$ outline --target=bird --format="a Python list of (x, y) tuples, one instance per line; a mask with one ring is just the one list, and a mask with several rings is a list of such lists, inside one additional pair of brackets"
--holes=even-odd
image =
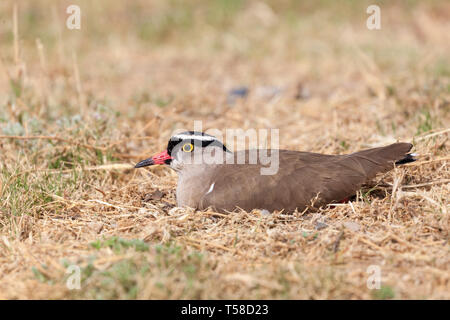
[[(321, 207), (328, 204), (342, 201), (356, 194), (362, 185), (379, 173), (388, 171), (399, 165), (415, 161), (417, 155), (409, 152), (413, 146), (409, 143), (395, 143), (382, 147), (373, 148), (345, 155), (335, 155), (276, 149), (254, 149), (232, 152), (216, 137), (203, 132), (187, 131), (172, 136), (168, 142), (167, 149), (160, 153), (137, 163), (135, 168), (157, 165), (169, 165), (178, 175), (176, 198), (178, 207), (189, 207), (199, 210), (210, 208), (217, 212), (226, 213), (241, 209), (249, 212), (254, 209), (265, 210), (270, 212), (279, 211), (289, 213)], [(259, 160), (250, 162), (252, 153), (265, 152), (271, 155), (278, 155), (279, 167), (275, 174), (261, 174), (261, 169), (268, 165)]]

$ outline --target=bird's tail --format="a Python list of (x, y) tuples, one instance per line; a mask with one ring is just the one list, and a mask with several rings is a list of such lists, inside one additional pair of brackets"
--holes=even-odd
[(407, 153), (404, 158), (395, 162), (396, 165), (400, 165), (416, 161), (419, 154), (415, 153)]
[(370, 179), (380, 172), (384, 172), (393, 168), (394, 164), (398, 165), (415, 161), (415, 154), (409, 152), (413, 145), (409, 143), (395, 143), (384, 147), (374, 148), (365, 150), (344, 156), (344, 160), (346, 158), (354, 162), (354, 167), (359, 168), (365, 173), (366, 177)]

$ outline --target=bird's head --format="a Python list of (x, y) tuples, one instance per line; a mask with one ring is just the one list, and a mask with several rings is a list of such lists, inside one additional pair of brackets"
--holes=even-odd
[(166, 150), (142, 161), (136, 164), (135, 168), (139, 168), (159, 164), (164, 164), (168, 165), (177, 171), (181, 170), (186, 164), (210, 164), (223, 162), (224, 158), (224, 153), (230, 152), (223, 144), (222, 142), (215, 137), (202, 132), (188, 131), (172, 136), (170, 139)]

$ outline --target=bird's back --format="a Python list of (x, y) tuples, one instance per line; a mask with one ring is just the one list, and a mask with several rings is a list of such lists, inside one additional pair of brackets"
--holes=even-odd
[[(258, 209), (294, 211), (295, 209), (302, 210), (311, 205), (317, 207), (335, 201), (339, 201), (354, 194), (366, 180), (372, 178), (378, 173), (392, 169), (396, 161), (403, 160), (413, 145), (406, 143), (397, 143), (384, 147), (370, 149), (346, 155), (326, 155), (313, 153), (283, 150), (269, 150), (269, 158), (272, 156), (271, 152), (278, 151), (278, 171), (271, 175), (261, 175), (261, 169), (270, 166), (259, 161), (255, 164), (249, 164), (250, 150), (234, 152), (235, 164), (222, 164), (211, 167), (207, 175), (208, 179), (202, 182), (202, 190), (206, 190), (203, 196), (199, 196), (197, 208), (203, 209), (208, 207), (212, 207), (219, 211), (232, 211), (237, 207), (247, 210)], [(245, 164), (236, 164), (237, 159), (246, 158)]]

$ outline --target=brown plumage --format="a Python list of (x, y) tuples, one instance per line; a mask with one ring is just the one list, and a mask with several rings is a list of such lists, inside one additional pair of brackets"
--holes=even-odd
[[(182, 165), (180, 161), (173, 160), (172, 166), (179, 174), (177, 193), (177, 202), (179, 206), (186, 206), (202, 209), (211, 207), (220, 212), (232, 211), (238, 207), (248, 211), (255, 209), (265, 209), (269, 211), (280, 210), (291, 212), (295, 210), (303, 210), (309, 206), (318, 207), (333, 202), (342, 200), (355, 194), (366, 181), (372, 178), (378, 173), (387, 171), (393, 168), (395, 163), (414, 161), (408, 153), (412, 146), (408, 143), (396, 143), (388, 146), (370, 149), (346, 155), (326, 155), (313, 153), (283, 150), (279, 150), (279, 168), (277, 173), (273, 175), (260, 175), (260, 169), (265, 166), (259, 163), (250, 165), (247, 160), (244, 164), (188, 164)], [(248, 160), (249, 150), (226, 154), (235, 158), (244, 153)]]

